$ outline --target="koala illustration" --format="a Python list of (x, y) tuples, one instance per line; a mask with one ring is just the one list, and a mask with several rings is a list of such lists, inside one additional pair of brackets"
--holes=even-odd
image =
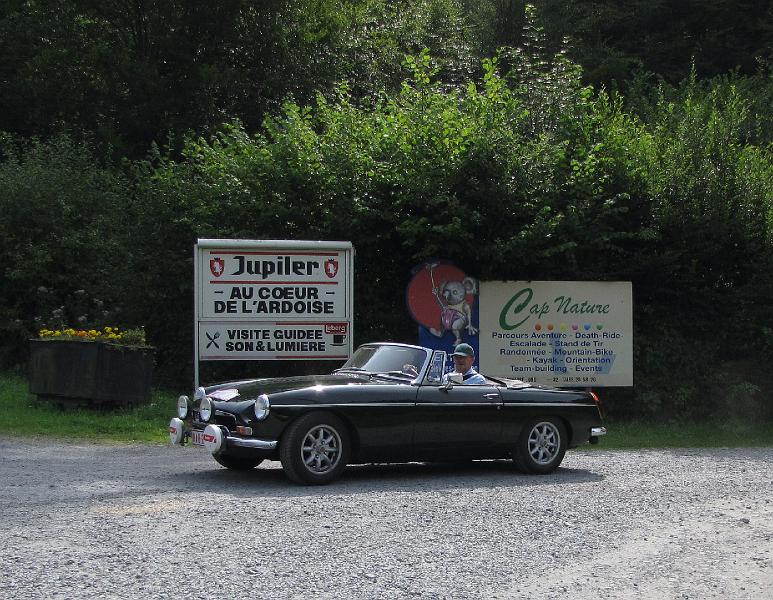
[(441, 338), (447, 331), (451, 331), (455, 337), (454, 346), (462, 342), (462, 331), (466, 328), (468, 335), (474, 336), (478, 331), (471, 323), (471, 309), (465, 298), (467, 294), (477, 294), (477, 287), (475, 279), (466, 276), (462, 281), (450, 281), (442, 282), (439, 287), (433, 287), (432, 292), (435, 296), (440, 306), (441, 312), (441, 329), (429, 328), (430, 333)]

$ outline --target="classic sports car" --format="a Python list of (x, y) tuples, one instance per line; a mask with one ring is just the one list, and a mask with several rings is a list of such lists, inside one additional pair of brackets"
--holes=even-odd
[(597, 396), (591, 392), (555, 389), (527, 384), (517, 380), (486, 377), (486, 385), (465, 385), (453, 373), (442, 382), (447, 353), (418, 346), (390, 343), (372, 343), (359, 347), (349, 361), (329, 375), (246, 380), (197, 389), (192, 401), (186, 395), (178, 398), (178, 415), (169, 422), (169, 433), (172, 444), (190, 443), (206, 447), (220, 465), (237, 470), (251, 469), (265, 459), (280, 460), (287, 477), (300, 484), (326, 484), (340, 475), (347, 463), (426, 461), (452, 461), (474, 459), (511, 458), (520, 470), (530, 473), (550, 473), (559, 466), (567, 449), (588, 442), (595, 443), (607, 432), (601, 425), (601, 412)]

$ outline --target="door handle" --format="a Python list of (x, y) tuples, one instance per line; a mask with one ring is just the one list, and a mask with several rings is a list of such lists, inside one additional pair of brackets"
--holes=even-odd
[(499, 394), (497, 393), (487, 393), (489, 394), (484, 394), (483, 397), (487, 399), (497, 399), (499, 398)]

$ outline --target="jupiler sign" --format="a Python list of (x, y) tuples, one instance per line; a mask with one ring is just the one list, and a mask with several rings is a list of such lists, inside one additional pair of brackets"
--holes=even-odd
[(200, 239), (195, 247), (194, 255), (196, 289), (195, 296), (197, 360), (272, 360), (287, 359), (324, 360), (347, 359), (352, 353), (353, 248), (350, 242), (270, 240), (222, 240)]

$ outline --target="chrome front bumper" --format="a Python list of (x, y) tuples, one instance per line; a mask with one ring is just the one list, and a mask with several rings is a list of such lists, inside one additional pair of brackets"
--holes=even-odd
[[(209, 425), (204, 429), (205, 437), (205, 441), (204, 446), (214, 454), (222, 451), (230, 447), (237, 447), (271, 451), (276, 449), (278, 445), (278, 441), (274, 440), (265, 440), (232, 436), (226, 427), (215, 425)], [(169, 424), (169, 430), (170, 442), (173, 444), (184, 444), (186, 439), (191, 438), (191, 430), (185, 428), (184, 422), (178, 418), (173, 418)]]
[(232, 436), (226, 436), (226, 447), (232, 446), (266, 450), (275, 450), (279, 442), (275, 440), (263, 440), (248, 438), (240, 438)]

